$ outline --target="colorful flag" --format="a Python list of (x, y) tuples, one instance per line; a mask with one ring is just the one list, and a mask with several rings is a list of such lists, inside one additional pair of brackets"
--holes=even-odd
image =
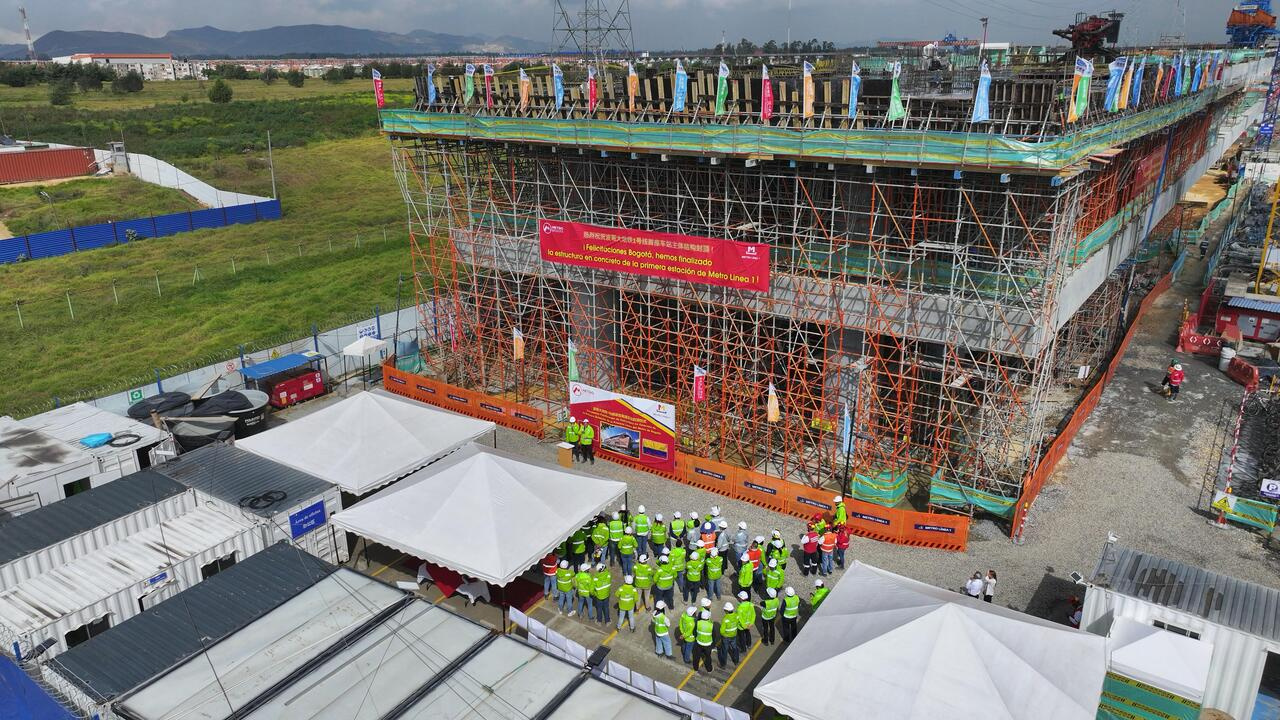
[(575, 382), (579, 380), (579, 375), (577, 363), (577, 348), (575, 343), (569, 339), (567, 347), (568, 375), (569, 382)]
[(852, 420), (849, 406), (845, 402), (843, 410), (843, 415), (841, 429), (841, 452), (847, 455), (851, 452), (853, 443)]
[(564, 96), (563, 75), (561, 70), (556, 63), (552, 65), (553, 76), (553, 85), (555, 109), (558, 111), (562, 109)]
[(513, 328), (513, 360), (523, 360), (525, 356), (525, 342), (523, 334), (519, 328)]
[(1069, 101), (1068, 114), (1068, 123), (1076, 122), (1087, 113), (1094, 67), (1093, 62), (1084, 58), (1076, 57), (1071, 97)]
[(531, 80), (524, 69), (520, 67), (519, 72), (519, 110), (523, 111), (528, 108), (531, 92)]
[(762, 80), (760, 118), (762, 121), (767, 123), (772, 117), (774, 108), (774, 99), (772, 87), (767, 66), (762, 65)]
[(770, 382), (768, 387), (767, 408), (767, 421), (774, 424), (780, 420), (780, 410), (778, 398), (774, 384)]
[(596, 71), (594, 66), (588, 66), (587, 94), (588, 96), (588, 112), (594, 112), (597, 104), (597, 86)]
[(469, 63), (465, 65), (464, 88), (464, 104), (469, 104), (473, 98), (475, 93), (474, 75), (476, 69), (473, 64)]
[(901, 73), (901, 62), (894, 62), (892, 65), (892, 78), (890, 104), (887, 116), (887, 121), (892, 122), (904, 118), (907, 114), (903, 104), (900, 89), (899, 80)]
[(492, 109), (493, 105), (493, 82), (494, 70), (490, 64), (483, 64), (483, 70), (485, 97), (485, 102), (486, 108)]
[(714, 114), (718, 116), (725, 115), (728, 92), (729, 67), (721, 60), (719, 67), (715, 103)]
[(1132, 91), (1129, 106), (1135, 109), (1140, 105), (1142, 88), (1145, 72), (1146, 58), (1144, 57), (1138, 66), (1134, 76), (1134, 80), (1132, 86)]
[(375, 68), (371, 70), (371, 77), (373, 82), (376, 105), (379, 110), (385, 106), (385, 102), (383, 88), (383, 81), (380, 71)]
[(694, 364), (693, 369), (693, 391), (692, 398), (694, 403), (703, 403), (707, 400), (706, 381), (707, 371)]
[(1181, 83), (1179, 96), (1184, 96), (1190, 94), (1190, 86), (1193, 75), (1191, 68), (1191, 60), (1189, 56), (1184, 56), (1182, 60), (1183, 67), (1180, 74)]
[(850, 96), (848, 114), (849, 120), (855, 120), (857, 116), (858, 104), (862, 83), (862, 79), (860, 75), (860, 67), (855, 59), (852, 64), (850, 79)]
[(686, 103), (688, 79), (687, 73), (684, 69), (681, 61), (677, 59), (676, 64), (672, 106), (672, 112), (684, 112)]
[(1104, 108), (1109, 112), (1117, 112), (1120, 108), (1118, 103), (1128, 58), (1122, 56), (1117, 58), (1108, 65), (1108, 80), (1104, 103)]
[(1201, 88), (1205, 64), (1204, 63), (1204, 59), (1203, 57), (1196, 60), (1193, 74), (1193, 78), (1191, 82), (1190, 91), (1192, 93), (1198, 92)]
[(427, 101), (427, 106), (429, 107), (435, 104), (437, 92), (434, 82), (434, 72), (435, 68), (433, 64), (428, 64), (426, 80), (428, 94)]
[(1131, 92), (1132, 81), (1136, 66), (1136, 62), (1127, 62), (1120, 90), (1116, 99), (1117, 110), (1123, 110), (1127, 109)]
[(971, 123), (989, 122), (990, 118), (989, 111), (989, 95), (992, 78), (987, 61), (984, 59), (981, 64), (980, 75), (976, 90), (974, 104), (971, 119)]
[(1222, 51), (1219, 51), (1219, 60), (1216, 73), (1215, 81), (1219, 82), (1223, 79), (1225, 68), (1227, 64), (1225, 56)]
[(639, 80), (633, 64), (629, 62), (628, 67), (627, 83), (628, 105), (629, 112), (636, 112), (636, 99), (638, 94)]
[(814, 113), (814, 82), (812, 77), (813, 65), (806, 61), (803, 64), (803, 86), (802, 109), (802, 116), (807, 119), (813, 117)]

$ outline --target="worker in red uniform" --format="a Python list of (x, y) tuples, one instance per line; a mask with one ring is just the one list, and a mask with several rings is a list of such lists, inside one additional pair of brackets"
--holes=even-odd
[(1185, 379), (1185, 374), (1180, 363), (1174, 363), (1169, 369), (1166, 376), (1164, 387), (1166, 395), (1170, 401), (1176, 400), (1180, 387)]
[(541, 561), (544, 579), (544, 596), (551, 598), (555, 598), (556, 578), (556, 572), (559, 566), (559, 559), (554, 551), (548, 553)]
[(801, 545), (803, 553), (803, 559), (801, 567), (802, 575), (817, 574), (818, 568), (818, 547), (821, 536), (816, 531), (811, 523), (809, 529), (801, 537)]

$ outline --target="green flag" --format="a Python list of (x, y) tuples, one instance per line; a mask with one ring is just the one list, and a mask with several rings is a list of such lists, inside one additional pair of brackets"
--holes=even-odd
[(475, 93), (474, 75), (476, 69), (474, 64), (467, 63), (465, 67), (464, 92), (464, 104), (469, 104), (473, 98)]
[(726, 113), (726, 104), (728, 92), (728, 85), (729, 69), (722, 61), (719, 66), (719, 70), (714, 114), (718, 116)]
[(892, 79), (890, 105), (888, 112), (887, 119), (890, 123), (902, 119), (907, 115), (903, 105), (899, 85), (899, 79), (901, 72), (901, 62), (894, 62), (892, 66)]
[(571, 382), (577, 382), (579, 379), (579, 375), (576, 358), (577, 352), (576, 344), (571, 340), (569, 340), (567, 349), (568, 367), (568, 380)]

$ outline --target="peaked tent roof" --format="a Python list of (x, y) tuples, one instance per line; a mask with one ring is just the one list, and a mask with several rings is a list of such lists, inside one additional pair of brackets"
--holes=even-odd
[(500, 586), (510, 583), (592, 517), (625, 496), (627, 484), (523, 460), (510, 454), (472, 445), (333, 516), (333, 525), (425, 560)]
[(1108, 644), (1112, 670), (1125, 676), (1196, 701), (1203, 699), (1213, 651), (1213, 644), (1190, 638), (1126, 618), (1120, 617), (1112, 625)]
[(237, 442), (238, 447), (329, 481), (349, 493), (363, 495), (421, 468), (494, 429), (494, 423), (448, 412), (379, 389), (358, 394), (300, 418)]
[(1031, 616), (975, 600), (856, 562), (755, 690), (755, 698), (797, 720), (855, 716), (863, 720), (1025, 720), (1094, 720), (1106, 669), (1105, 639)]
[(388, 343), (385, 340), (364, 336), (349, 344), (342, 349), (342, 355), (352, 357), (365, 357), (386, 348)]

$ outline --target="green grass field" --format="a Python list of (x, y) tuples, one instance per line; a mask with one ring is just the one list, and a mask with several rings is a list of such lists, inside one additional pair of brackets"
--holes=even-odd
[[(149, 81), (139, 93), (114, 94), (109, 90), (72, 93), (72, 106), (96, 111), (137, 109), (172, 103), (209, 104), (207, 93), (211, 81), (203, 80)], [(281, 79), (270, 85), (265, 84), (259, 80), (232, 80), (226, 81), (232, 88), (234, 101), (255, 100), (292, 100), (308, 98), (322, 98), (362, 93), (372, 98), (372, 86), (369, 80), (353, 80), (333, 83), (309, 77), (302, 88), (293, 88)], [(47, 84), (18, 88), (0, 86), (0, 111), (12, 107), (35, 106), (48, 106), (49, 93)], [(412, 94), (413, 83), (411, 79), (384, 79), (384, 90), (391, 104), (393, 95)]]
[[(394, 302), (398, 274), (410, 274), (403, 203), (391, 169), (389, 145), (381, 136), (366, 136), (279, 150), (273, 155), (284, 216), (281, 220), (207, 230), (0, 267), (0, 370), (0, 415), (56, 397), (65, 399), (86, 388), (124, 389), (118, 385), (158, 367), (184, 363), (244, 343), (288, 332), (304, 335), (313, 322), (323, 328), (344, 322), (355, 313), (371, 311), (374, 303), (388, 309)], [(269, 196), (270, 178), (262, 152), (220, 157), (201, 157), (177, 163), (186, 170), (222, 188)], [(15, 304), (20, 302), (26, 329), (19, 329)], [(73, 321), (67, 308), (68, 294), (77, 317)], [(353, 247), (357, 231), (364, 238), (361, 247)], [(155, 278), (161, 280), (162, 296), (156, 297)]]
[[(103, 178), (87, 178), (47, 185), (26, 185), (19, 187), (0, 187), (0, 218), (12, 235), (22, 235), (84, 225), (200, 209), (201, 205), (183, 192), (150, 184), (130, 176)], [(48, 194), (47, 200), (40, 193)]]

